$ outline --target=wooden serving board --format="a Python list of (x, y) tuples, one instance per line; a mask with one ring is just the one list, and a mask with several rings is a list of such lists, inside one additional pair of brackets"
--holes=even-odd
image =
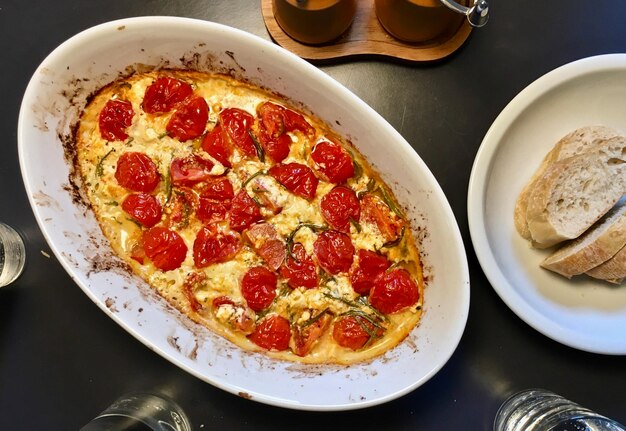
[(374, 0), (358, 0), (356, 13), (352, 24), (348, 30), (336, 40), (327, 44), (319, 45), (309, 45), (303, 44), (293, 39), (284, 32), (276, 20), (272, 10), (272, 0), (262, 0), (262, 12), (265, 24), (273, 40), (286, 49), (307, 60), (318, 60), (337, 59), (362, 55), (371, 55), (397, 58), (411, 62), (427, 62), (441, 59), (451, 54), (459, 48), (469, 36), (472, 28), (465, 18), (457, 30), (449, 34), (444, 34), (437, 38), (427, 42), (411, 43), (401, 41), (388, 34), (378, 20), (374, 8)]

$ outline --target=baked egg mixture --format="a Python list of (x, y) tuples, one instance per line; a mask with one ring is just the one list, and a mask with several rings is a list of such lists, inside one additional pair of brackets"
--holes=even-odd
[(260, 352), (274, 358), (298, 362), (351, 364), (375, 357), (398, 345), (419, 322), (422, 311), (424, 284), (418, 250), (406, 217), (391, 192), (359, 152), (317, 119), (301, 113), (274, 95), (225, 75), (179, 70), (165, 70), (135, 74), (103, 87), (85, 107), (76, 133), (77, 163), (85, 193), (103, 231), (117, 255), (182, 313), (246, 350)]

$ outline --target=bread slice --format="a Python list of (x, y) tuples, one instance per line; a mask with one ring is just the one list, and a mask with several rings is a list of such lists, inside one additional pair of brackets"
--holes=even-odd
[(592, 277), (610, 282), (616, 284), (620, 284), (626, 276), (626, 246), (624, 246), (612, 257), (601, 264), (587, 271), (586, 274)]
[(577, 238), (612, 208), (626, 190), (626, 137), (616, 137), (602, 142), (593, 150), (553, 163), (537, 182), (529, 196), (526, 216), (534, 247), (546, 248), (565, 240)]
[(548, 257), (541, 263), (542, 267), (570, 278), (575, 275), (584, 273), (610, 259), (621, 249), (626, 245), (626, 200), (622, 200), (602, 219), (590, 228), (586, 232), (576, 239), (562, 247)]
[(530, 193), (538, 181), (552, 164), (559, 161), (585, 152), (593, 149), (602, 142), (613, 137), (620, 136), (620, 132), (609, 127), (597, 125), (595, 126), (588, 126), (579, 128), (561, 138), (553, 148), (544, 158), (538, 169), (519, 195), (516, 202), (514, 213), (514, 220), (515, 226), (519, 234), (524, 238), (530, 240), (531, 236), (526, 217), (528, 202), (528, 198)]

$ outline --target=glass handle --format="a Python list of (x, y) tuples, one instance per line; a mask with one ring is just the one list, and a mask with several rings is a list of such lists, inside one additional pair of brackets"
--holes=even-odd
[(487, 0), (475, 0), (473, 5), (470, 7), (463, 6), (453, 0), (440, 0), (443, 5), (458, 13), (466, 15), (468, 21), (472, 27), (481, 27), (485, 25), (489, 18), (489, 6)]

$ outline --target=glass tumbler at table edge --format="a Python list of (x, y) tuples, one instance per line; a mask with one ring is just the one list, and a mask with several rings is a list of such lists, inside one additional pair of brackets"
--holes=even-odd
[(145, 392), (132, 392), (118, 398), (100, 414), (79, 430), (82, 431), (192, 431), (190, 422), (183, 410), (177, 403), (167, 396), (155, 393)]
[(25, 247), (23, 239), (17, 231), (4, 223), (0, 222), (0, 287), (6, 286), (16, 280), (22, 273), (25, 263)]
[(552, 392), (542, 389), (528, 389), (510, 396), (500, 407), (494, 420), (493, 431), (626, 431), (626, 427), (610, 419)]

